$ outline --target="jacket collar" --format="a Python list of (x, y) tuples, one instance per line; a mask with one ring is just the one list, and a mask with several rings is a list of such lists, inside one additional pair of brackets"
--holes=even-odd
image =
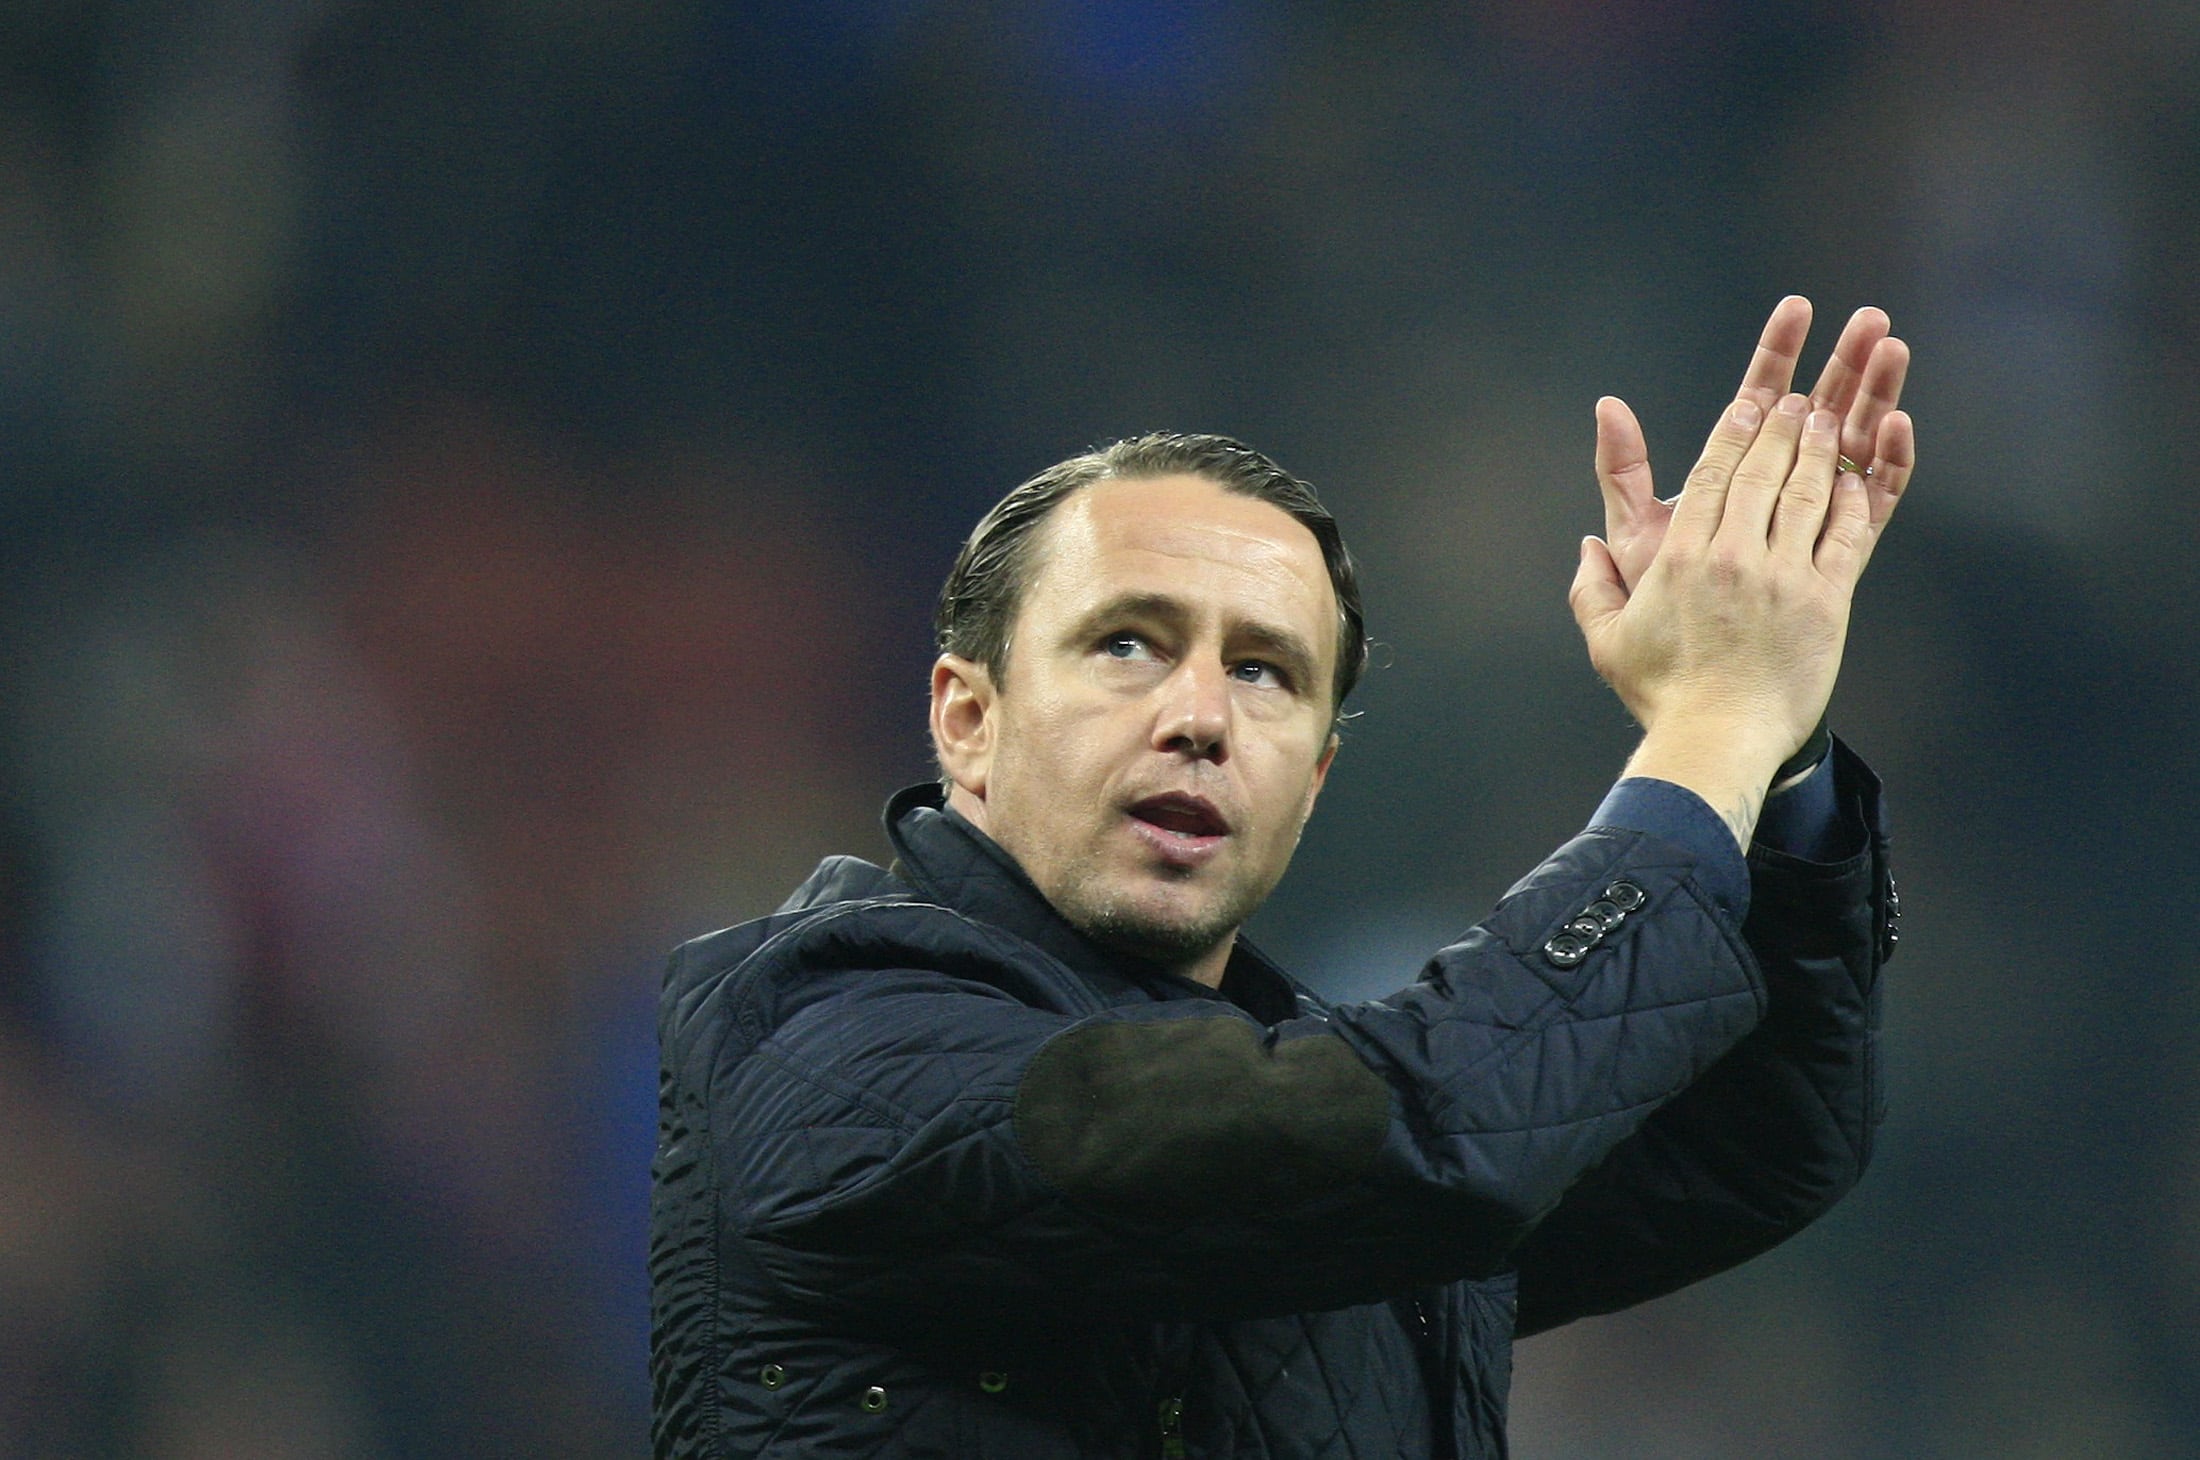
[(1132, 984), (1161, 997), (1227, 998), (1268, 1024), (1298, 1013), (1297, 989), (1290, 978), (1239, 934), (1219, 993), (1150, 962), (1100, 947), (1063, 919), (1010, 854), (947, 804), (942, 786), (929, 782), (904, 788), (890, 799), (884, 813), (885, 830), (897, 856), (892, 872), (923, 896), (1027, 940), (1106, 990)]

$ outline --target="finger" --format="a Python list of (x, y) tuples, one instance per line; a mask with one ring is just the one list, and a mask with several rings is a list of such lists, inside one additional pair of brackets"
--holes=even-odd
[(1578, 625), (1586, 637), (1592, 635), (1602, 623), (1625, 607), (1628, 597), (1617, 565), (1603, 541), (1591, 536), (1582, 540), (1576, 574), (1569, 590), (1569, 604)]
[(1739, 398), (1731, 404), (1712, 431), (1675, 504), (1667, 540), (1696, 544), (1707, 543), (1720, 527), (1735, 471), (1759, 435), (1765, 414), (1759, 405), (1749, 398)]
[(1841, 420), (1832, 410), (1819, 409), (1809, 412), (1798, 443), (1795, 463), (1779, 495), (1773, 517), (1770, 540), (1773, 551), (1800, 561), (1810, 561), (1825, 527), (1835, 483), (1835, 459)]
[(1909, 346), (1898, 338), (1889, 336), (1876, 344), (1861, 375), (1855, 400), (1846, 410), (1841, 449), (1855, 461), (1868, 464), (1878, 440), (1881, 423), (1899, 404), (1910, 362)]
[(1812, 306), (1803, 296), (1791, 295), (1778, 302), (1768, 319), (1737, 395), (1754, 401), (1761, 410), (1770, 411), (1777, 400), (1791, 389), (1794, 374), (1812, 319)]
[(1872, 305), (1857, 310), (1847, 322), (1811, 393), (1813, 407), (1832, 411), (1838, 416), (1846, 415), (1856, 398), (1874, 349), (1889, 333), (1891, 324), (1885, 312)]
[(1906, 412), (1892, 411), (1882, 420), (1867, 484), (1870, 489), (1870, 520), (1875, 537), (1883, 529), (1908, 488), (1915, 467), (1916, 453), (1913, 421)]
[(1852, 589), (1869, 558), (1875, 537), (1870, 522), (1869, 490), (1863, 477), (1853, 472), (1843, 472), (1835, 483), (1823, 535), (1814, 553), (1814, 563), (1820, 574), (1847, 589)]
[(1644, 435), (1636, 417), (1624, 402), (1608, 395), (1596, 402), (1595, 470), (1605, 508), (1607, 538), (1618, 538), (1633, 528), (1646, 508), (1656, 499)]
[(1735, 471), (1719, 532), (1720, 537), (1763, 545), (1766, 541), (1773, 513), (1796, 461), (1797, 446), (1808, 412), (1807, 397), (1791, 393), (1781, 398)]
[[(1849, 570), (1859, 576), (1869, 561), (1892, 514), (1907, 490), (1915, 465), (1914, 425), (1907, 413), (1896, 411), (1884, 418), (1868, 477), (1844, 472), (1836, 492), (1837, 502), (1842, 488), (1852, 484), (1857, 489), (1862, 525)], [(1827, 537), (1834, 535), (1833, 514), (1829, 513)]]

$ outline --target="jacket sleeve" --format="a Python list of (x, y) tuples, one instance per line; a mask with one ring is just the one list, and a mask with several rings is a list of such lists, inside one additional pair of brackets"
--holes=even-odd
[(1012, 987), (1029, 945), (965, 948), (924, 968), (881, 966), (857, 946), (815, 950), (765, 1013), (742, 1007), (672, 1025), (671, 1084), (684, 1091), (715, 1194), (716, 1239), (797, 1307), (848, 1325), (1071, 1324), (1100, 1315), (1221, 1317), (1334, 1308), (1497, 1269), (1575, 1183), (1721, 1060), (1760, 1020), (1766, 992), (1739, 931), (1705, 894), (1686, 851), (1643, 834), (1597, 830), (1578, 836), (1510, 892), (1487, 921), (1435, 956), (1417, 984), (1385, 1000), (1263, 1026), (1229, 1004), (1190, 999), (1079, 1014), (1038, 1007)]
[(1689, 1089), (1657, 1112), (1580, 1182), (1521, 1245), (1513, 1258), (1520, 1274), (1518, 1330), (1522, 1335), (1659, 1296), (1764, 1252), (1821, 1214), (1857, 1183), (1884, 1110), (1878, 1055), (1881, 967), (1894, 942), (1895, 903), (1876, 779), (1844, 746), (1836, 749), (1837, 790), (1862, 834), (1863, 850), (1838, 863), (1812, 863), (1760, 846), (1750, 856), (1752, 891), (1746, 935), (1764, 975), (1770, 1006), (1763, 1022)]

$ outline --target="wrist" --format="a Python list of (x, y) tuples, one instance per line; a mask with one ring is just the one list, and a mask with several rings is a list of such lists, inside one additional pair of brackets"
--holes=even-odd
[(1643, 736), (1629, 764), (1652, 763), (1737, 784), (1754, 783), (1760, 790), (1769, 785), (1795, 749), (1796, 740), (1773, 716), (1723, 711), (1675, 711), (1646, 723)]
[(1781, 731), (1768, 732), (1763, 718), (1677, 715), (1663, 717), (1648, 731), (1627, 764), (1625, 774), (1667, 781), (1693, 791), (1716, 811), (1743, 850), (1748, 848), (1773, 775), (1793, 745)]
[(1777, 795), (1802, 783), (1822, 764), (1831, 750), (1832, 739), (1826, 719), (1822, 715), (1816, 727), (1799, 749), (1785, 759), (1775, 772), (1771, 781), (1770, 794)]

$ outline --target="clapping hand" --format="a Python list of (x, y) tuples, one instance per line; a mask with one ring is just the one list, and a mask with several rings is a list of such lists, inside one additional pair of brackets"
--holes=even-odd
[(1598, 402), (1596, 468), (1606, 507), (1608, 539), (1585, 538), (1570, 598), (1593, 664), (1646, 730), (1628, 773), (1665, 779), (1694, 790), (1719, 811), (1743, 846), (1749, 842), (1770, 773), (1808, 737), (1822, 715), (1839, 669), (1854, 587), (1914, 469), (1912, 422), (1896, 407), (1910, 356), (1881, 311), (1867, 308), (1853, 316), (1811, 397), (1788, 392), (1810, 321), (1808, 301), (1792, 296), (1775, 307), (1738, 393), (1714, 428), (1680, 495), (1657, 499), (1640, 428), (1626, 405), (1610, 396)]
[[(1911, 417), (1897, 409), (1911, 357), (1907, 344), (1891, 335), (1889, 317), (1881, 310), (1867, 306), (1854, 312), (1809, 396), (1814, 409), (1830, 410), (1842, 420), (1838, 453), (1865, 471), (1873, 542), (1907, 486), (1916, 458)], [(1595, 468), (1605, 507), (1606, 543), (1626, 587), (1631, 593), (1661, 546), (1676, 502), (1657, 498), (1642, 429), (1631, 410), (1616, 397), (1597, 402)], [(1768, 320), (1736, 397), (1768, 413), (1789, 389), (1813, 318), (1811, 304), (1797, 295), (1781, 299)]]

